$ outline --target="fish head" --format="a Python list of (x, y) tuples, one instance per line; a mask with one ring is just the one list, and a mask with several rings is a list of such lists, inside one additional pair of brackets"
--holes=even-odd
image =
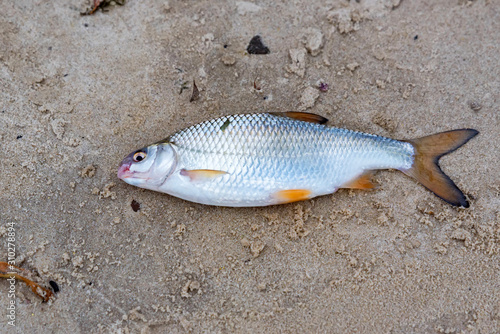
[(126, 156), (120, 164), (117, 175), (121, 179), (127, 183), (139, 187), (153, 190), (157, 190), (173, 172), (175, 168), (177, 160), (176, 154), (170, 143), (159, 143), (145, 147), (133, 152)]

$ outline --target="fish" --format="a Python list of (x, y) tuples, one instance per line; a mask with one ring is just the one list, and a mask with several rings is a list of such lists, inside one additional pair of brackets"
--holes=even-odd
[(452, 205), (467, 208), (469, 204), (463, 193), (441, 169), (438, 162), (441, 157), (459, 148), (480, 132), (473, 129), (458, 129), (409, 140), (397, 140), (385, 137), (326, 125), (327, 119), (319, 115), (303, 112), (270, 112), (262, 113), (228, 115), (191, 126), (177, 132), (163, 140), (135, 151), (126, 156), (120, 164), (117, 177), (131, 185), (168, 194), (189, 201), (209, 205), (231, 207), (252, 207), (282, 204), (305, 200), (333, 193), (342, 188), (359, 189), (371, 189), (375, 187), (370, 177), (374, 171), (384, 169), (396, 169), (413, 178), (440, 198)]

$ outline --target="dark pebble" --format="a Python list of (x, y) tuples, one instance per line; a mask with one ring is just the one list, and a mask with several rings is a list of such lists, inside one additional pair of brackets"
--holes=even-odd
[(54, 292), (54, 293), (58, 293), (60, 290), (59, 286), (58, 285), (55, 281), (50, 280), (49, 283), (51, 287)]
[(140, 203), (135, 200), (132, 200), (131, 205), (132, 210), (135, 212), (139, 211), (141, 206)]
[(269, 48), (263, 44), (263, 42), (260, 36), (256, 34), (251, 40), (247, 48), (247, 52), (250, 54), (269, 54), (270, 52)]

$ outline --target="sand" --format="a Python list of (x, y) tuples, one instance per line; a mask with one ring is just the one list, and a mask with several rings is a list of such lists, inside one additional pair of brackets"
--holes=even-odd
[[(0, 139), (2, 151), (0, 182), (1, 258), (7, 260), (7, 223), (15, 223), (16, 264), (34, 273), (45, 287), (51, 279), (61, 288), (52, 302), (44, 303), (21, 282), (16, 287), (16, 328), (7, 325), (9, 282), (0, 281), (3, 333), (183, 333), (187, 332), (256, 333), (499, 333), (500, 329), (500, 180), (498, 140), (500, 125), (500, 1), (415, 1), (383, 0), (337, 1), (128, 1), (122, 6), (111, 6), (90, 16), (79, 15), (90, 6), (90, 1), (1, 1), (0, 30)], [(128, 185), (116, 178), (117, 164), (130, 152), (198, 122), (223, 115), (245, 112), (302, 110), (328, 117), (331, 125), (402, 139), (458, 128), (475, 128), (482, 133), (462, 148), (441, 160), (442, 169), (453, 178), (471, 201), (470, 209), (453, 208), (398, 171), (380, 171), (374, 176), (379, 188), (373, 191), (341, 190), (334, 194), (299, 203), (263, 208), (225, 208), (204, 206)], [(271, 53), (252, 56), (245, 51), (251, 38), (259, 33)], [(199, 89), (199, 99), (190, 103), (193, 79)]]

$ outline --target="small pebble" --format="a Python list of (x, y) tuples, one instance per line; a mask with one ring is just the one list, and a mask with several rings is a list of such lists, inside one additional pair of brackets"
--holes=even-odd
[(309, 53), (313, 56), (317, 56), (320, 53), (323, 46), (323, 35), (321, 31), (317, 29), (313, 28), (309, 28), (306, 32), (304, 37), (305, 39), (305, 47)]
[(321, 80), (317, 82), (317, 86), (318, 88), (321, 92), (325, 92), (329, 90), (329, 85)]
[(270, 49), (266, 46), (264, 44), (262, 40), (260, 35), (255, 35), (251, 40), (247, 48), (247, 52), (250, 54), (268, 54), (270, 53)]
[(236, 59), (233, 55), (229, 54), (226, 54), (221, 57), (221, 60), (225, 65), (230, 66), (235, 64), (236, 63)]
[(479, 102), (475, 101), (469, 101), (469, 106), (472, 110), (477, 112), (478, 111), (482, 108), (481, 104)]
[(305, 72), (306, 68), (306, 60), (305, 58), (307, 51), (304, 47), (299, 49), (290, 49), (289, 52), (291, 63), (286, 68), (287, 71), (293, 73), (297, 74), (300, 77), (304, 77)]
[(54, 281), (50, 280), (49, 283), (51, 287), (54, 292), (54, 293), (58, 293), (60, 290), (58, 284)]
[(352, 62), (354, 63), (350, 63), (346, 66), (348, 70), (352, 71), (351, 72), (355, 70), (356, 68), (360, 66), (357, 62)]
[(300, 98), (298, 110), (301, 111), (305, 111), (305, 110), (313, 107), (320, 94), (316, 88), (310, 86), (305, 89), (302, 93), (301, 97)]
[(140, 203), (135, 200), (132, 200), (131, 205), (132, 210), (135, 212), (139, 211), (141, 207)]

